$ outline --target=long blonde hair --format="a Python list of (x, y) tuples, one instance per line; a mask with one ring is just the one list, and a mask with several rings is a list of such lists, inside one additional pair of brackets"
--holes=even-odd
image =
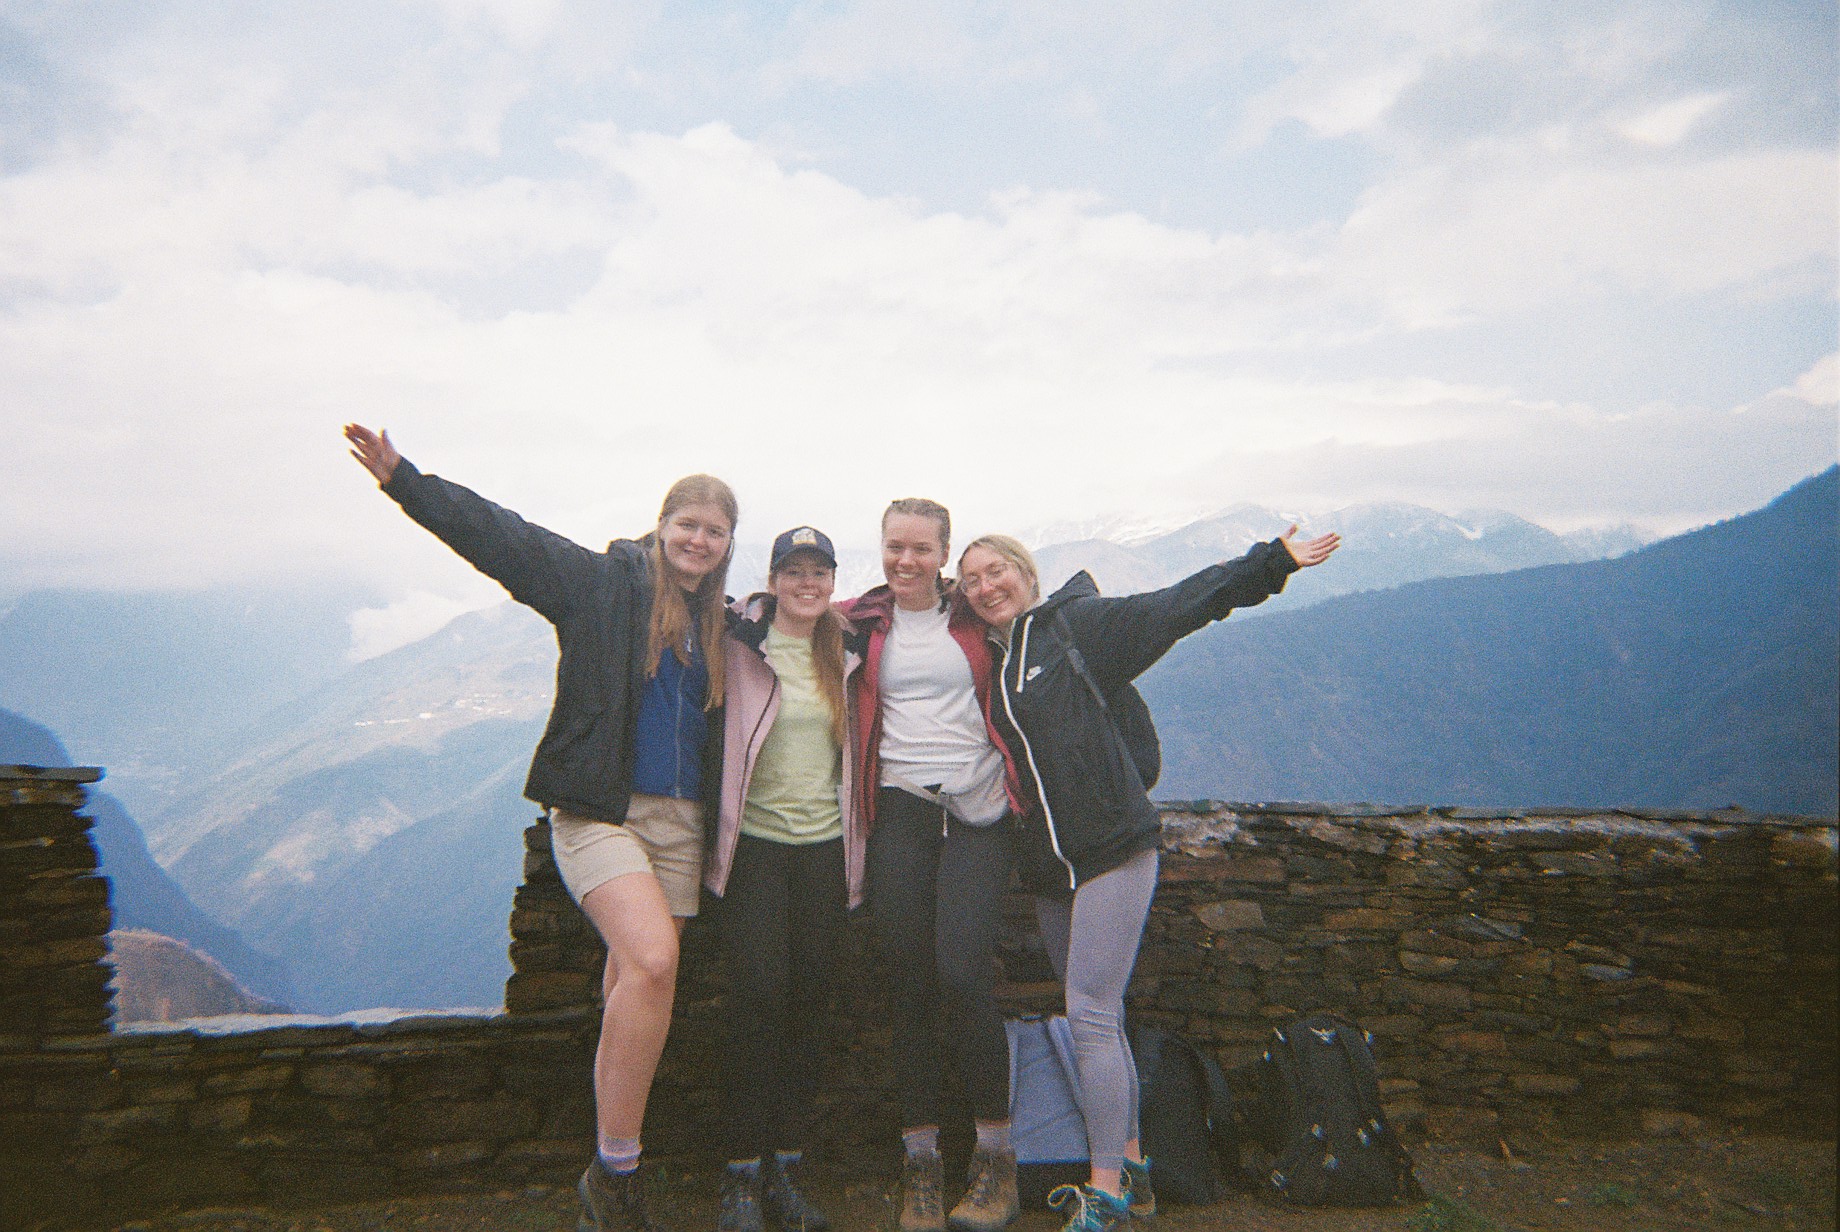
[(722, 510), (729, 520), (729, 545), (720, 563), (701, 579), (693, 595), (708, 684), (705, 711), (721, 707), (726, 692), (723, 641), (726, 631), (726, 578), (733, 554), (735, 528), (738, 522), (738, 503), (731, 488), (723, 481), (707, 474), (693, 474), (676, 481), (665, 495), (650, 550), (653, 589), (646, 666), (647, 677), (655, 676), (666, 647), (687, 667), (692, 659), (686, 645), (693, 625), (690, 603), (681, 587), (676, 584), (663, 555), (663, 529), (675, 512), (689, 505), (710, 504)]
[[(826, 701), (830, 712), (832, 735), (840, 747), (847, 748), (848, 730), (847, 695), (845, 685), (844, 624), (835, 607), (830, 607), (820, 616), (814, 626), (810, 639), (814, 668), (820, 692)], [(769, 570), (769, 589), (777, 571)]]

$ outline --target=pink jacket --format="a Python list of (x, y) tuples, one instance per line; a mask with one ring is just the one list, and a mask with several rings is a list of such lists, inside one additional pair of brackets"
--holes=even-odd
[[(748, 602), (746, 615), (725, 640), (726, 664), (722, 782), (716, 822), (704, 863), (704, 886), (719, 898), (724, 892), (737, 847), (743, 810), (754, 765), (779, 711), (779, 680), (761, 650), (770, 622), (769, 609), (757, 596)], [(857, 758), (852, 748), (842, 750), (839, 801), (841, 805), (849, 907), (855, 908), (863, 902), (866, 831), (853, 788)], [(855, 689), (848, 686), (863, 661), (854, 635), (845, 632), (845, 692), (853, 711)], [(851, 713), (845, 724), (853, 744), (858, 727)]]

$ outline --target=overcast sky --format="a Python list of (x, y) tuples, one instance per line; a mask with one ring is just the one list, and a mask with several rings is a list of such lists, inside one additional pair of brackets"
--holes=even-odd
[(1248, 502), (1309, 513), (1374, 499), (1505, 508), (1558, 529), (1627, 521), (1670, 532), (1751, 508), (1836, 459), (1836, 11), (1831, 1), (1285, 0), (570, 4), (510, 0), (265, 4), (0, 0), (0, 587), (205, 585), (350, 567), (412, 606), (478, 601), (467, 571), (380, 497), (337, 439), (344, 419), (387, 427), (407, 457), (589, 544), (647, 529), (672, 478), (703, 469), (734, 482), (752, 540), (806, 520), (865, 545), (888, 498), (921, 493), (950, 502), (964, 534), (1116, 513), (1159, 516)]

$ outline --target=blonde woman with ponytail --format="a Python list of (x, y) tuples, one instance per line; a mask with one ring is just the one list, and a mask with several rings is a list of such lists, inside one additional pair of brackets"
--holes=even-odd
[(800, 1192), (795, 1179), (811, 1125), (846, 910), (862, 901), (865, 836), (853, 790), (847, 681), (861, 662), (859, 641), (832, 607), (837, 560), (830, 539), (811, 526), (781, 533), (772, 547), (767, 594), (754, 596), (729, 639), (722, 795), (703, 883), (721, 901), (716, 913), (727, 957), (728, 1079), (722, 1144), (727, 1158), (717, 1232), (761, 1232), (764, 1214), (783, 1232), (824, 1232), (829, 1222)]
[(563, 881), (607, 945), (603, 1015), (594, 1068), (598, 1147), (578, 1186), (583, 1206), (578, 1232), (653, 1232), (638, 1171), (644, 1110), (670, 1021), (682, 926), (698, 907), (706, 806), (720, 789), (718, 722), (726, 688), (726, 580), (738, 510), (729, 485), (708, 475), (686, 476), (667, 492), (656, 527), (640, 540), (616, 540), (597, 552), (526, 521), (460, 485), (420, 471), (400, 455), (387, 436), (350, 423), (343, 430), (353, 454), (409, 516), (555, 626), (559, 649), (555, 702), (530, 767), (524, 795), (548, 808), (556, 862)]

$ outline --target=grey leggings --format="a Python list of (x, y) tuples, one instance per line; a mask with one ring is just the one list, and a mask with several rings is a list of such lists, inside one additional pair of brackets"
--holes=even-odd
[(1066, 1012), (1074, 1042), (1080, 1105), (1085, 1122), (1092, 1165), (1096, 1168), (1120, 1168), (1126, 1143), (1138, 1137), (1138, 1082), (1134, 1062), (1123, 1028), (1123, 998), (1134, 964), (1157, 881), (1158, 852), (1151, 848), (1080, 886), (1071, 900), (1035, 898), (1036, 913), (1047, 953), (1064, 986)]

